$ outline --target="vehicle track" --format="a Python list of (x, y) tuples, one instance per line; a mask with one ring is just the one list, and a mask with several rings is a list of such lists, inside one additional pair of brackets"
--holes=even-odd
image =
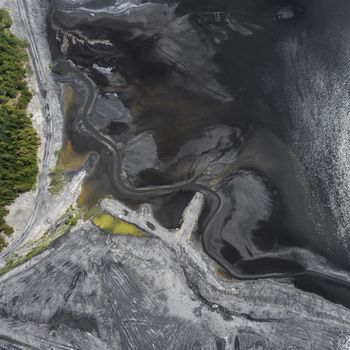
[(29, 9), (31, 5), (29, 4), (28, 0), (18, 0), (17, 4), (25, 32), (27, 33), (28, 49), (39, 88), (43, 109), (45, 116), (45, 125), (44, 130), (45, 138), (45, 142), (43, 158), (37, 184), (38, 188), (33, 206), (32, 207), (32, 212), (22, 233), (15, 239), (11, 242), (7, 249), (0, 253), (0, 259), (4, 259), (14, 252), (14, 250), (30, 236), (33, 227), (37, 220), (39, 211), (41, 209), (44, 197), (48, 193), (50, 160), (53, 152), (53, 140), (52, 136), (53, 132), (53, 116), (47, 96), (47, 87), (46, 80), (49, 79), (48, 75), (45, 69), (38, 50), (30, 20)]

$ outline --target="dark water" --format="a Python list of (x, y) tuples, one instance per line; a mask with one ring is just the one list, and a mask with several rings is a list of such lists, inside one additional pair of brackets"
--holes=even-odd
[[(308, 272), (308, 263), (303, 256), (310, 253), (310, 259), (326, 258), (331, 266), (350, 269), (347, 247), (337, 237), (337, 219), (329, 209), (327, 186), (318, 175), (317, 163), (310, 163), (310, 135), (304, 135), (306, 147), (297, 148), (292, 141), (298, 130), (290, 106), (292, 102), (291, 85), (302, 96), (310, 91), (308, 85), (303, 85), (303, 63), (309, 55), (296, 53), (292, 66), (286, 56), (292, 42), (296, 50), (303, 48), (315, 52), (326, 52), (344, 18), (341, 9), (350, 7), (341, 1), (337, 12), (329, 1), (212, 1), (159, 2), (132, 8), (129, 12), (122, 12), (118, 1), (82, 1), (54, 0), (48, 22), (53, 56), (61, 61), (55, 69), (59, 81), (68, 83), (74, 88), (76, 99), (66, 122), (66, 135), (77, 153), (97, 152), (99, 159), (89, 177), (86, 204), (90, 206), (108, 193), (132, 205), (150, 203), (158, 220), (166, 227), (178, 227), (182, 211), (194, 193), (199, 190), (206, 195), (206, 207), (200, 221), (199, 234), (206, 252), (233, 275), (240, 278), (294, 277), (296, 286), (346, 304), (347, 283)], [(331, 153), (322, 165), (326, 168), (332, 164)], [(293, 71), (292, 78), (286, 81), (286, 71)]]

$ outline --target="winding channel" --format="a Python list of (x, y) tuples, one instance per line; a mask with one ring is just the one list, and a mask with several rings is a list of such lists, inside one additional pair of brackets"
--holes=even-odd
[(113, 185), (119, 199), (125, 199), (146, 202), (161, 196), (184, 190), (196, 192), (200, 192), (205, 196), (207, 209), (206, 216), (202, 221), (203, 232), (201, 232), (203, 249), (208, 255), (224, 268), (229, 271), (233, 278), (240, 280), (279, 279), (290, 279), (298, 286), (302, 289), (309, 291), (314, 291), (313, 286), (315, 284), (321, 285), (324, 291), (322, 296), (333, 300), (335, 295), (340, 295), (336, 301), (350, 308), (350, 299), (348, 296), (350, 289), (350, 283), (340, 278), (309, 270), (297, 272), (259, 274), (240, 274), (226, 261), (218, 254), (213, 254), (208, 245), (209, 239), (215, 228), (214, 218), (220, 207), (221, 200), (218, 194), (211, 189), (203, 185), (196, 183), (196, 177), (184, 182), (179, 183), (172, 185), (167, 185), (154, 187), (132, 188), (124, 185), (121, 176), (121, 169), (122, 157), (118, 145), (102, 135), (96, 129), (88, 120), (88, 116), (97, 97), (98, 91), (94, 82), (77, 68), (72, 62), (62, 61), (57, 61), (53, 71), (60, 76), (71, 74), (84, 83), (88, 92), (83, 105), (78, 112), (78, 119), (81, 120), (82, 125), (94, 138), (108, 149), (112, 156), (112, 163)]

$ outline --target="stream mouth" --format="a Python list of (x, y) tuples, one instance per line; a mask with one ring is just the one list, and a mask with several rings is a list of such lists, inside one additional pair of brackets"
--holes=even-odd
[[(241, 4), (236, 1), (195, 1), (143, 3), (134, 0), (127, 10), (123, 1), (85, 1), (53, 0), (48, 20), (51, 49), (56, 62), (53, 70), (59, 83), (67, 85), (72, 90), (70, 106), (66, 111), (65, 136), (76, 154), (96, 153), (100, 156), (84, 186), (80, 205), (90, 207), (109, 194), (133, 207), (146, 203), (150, 204), (157, 219), (167, 228), (176, 228), (180, 223), (182, 211), (196, 192), (202, 192), (206, 199), (206, 206), (200, 220), (197, 239), (201, 242), (206, 253), (238, 279), (285, 278), (293, 281), (296, 286), (334, 300), (334, 291), (339, 290), (336, 301), (349, 307), (349, 302), (344, 291), (349, 289), (348, 282), (329, 273), (334, 267), (349, 270), (349, 256), (337, 234), (337, 218), (330, 208), (328, 195), (321, 177), (308, 161), (311, 155), (304, 156), (294, 142), (298, 129), (293, 122), (286, 102), (288, 89), (281, 83), (287, 69), (284, 57), (283, 44), (296, 36), (305, 34), (306, 11), (303, 2), (262, 1), (258, 6), (252, 0)], [(307, 281), (316, 281), (319, 288), (311, 288)], [(312, 136), (304, 135), (306, 145)], [(328, 282), (333, 288), (323, 288)], [(316, 183), (323, 184), (315, 191)]]

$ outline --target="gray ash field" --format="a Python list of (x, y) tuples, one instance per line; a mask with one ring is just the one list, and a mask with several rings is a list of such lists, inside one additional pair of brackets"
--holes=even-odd
[(40, 257), (32, 266), (25, 266), (11, 277), (3, 279), (0, 290), (1, 312), (1, 344), (4, 349), (13, 349), (5, 344), (13, 344), (15, 349), (222, 349), (297, 349), (343, 349), (349, 333), (350, 314), (347, 309), (332, 304), (310, 294), (302, 294), (287, 284), (274, 281), (244, 282), (225, 281), (220, 289), (203, 276), (193, 265), (190, 255), (180, 258), (157, 238), (145, 238), (111, 237), (89, 225), (84, 225), (56, 242), (45, 257)]
[[(44, 30), (28, 33), (32, 58), (35, 33), (49, 45), (51, 57), (49, 74), (55, 81), (62, 108), (63, 130), (53, 129), (45, 137), (63, 132), (62, 160), (69, 156), (70, 169), (64, 173), (65, 188), (57, 201), (40, 191), (44, 204), (38, 206), (41, 220), (50, 223), (49, 232), (41, 238), (54, 237), (47, 248), (0, 277), (0, 349), (134, 349), (303, 350), (350, 350), (349, 157), (349, 24), (350, 2), (340, 0), (334, 3), (329, 0), (230, 0), (131, 1), (117, 0), (16, 0), (19, 11), (34, 29), (41, 20)], [(109, 233), (97, 227), (96, 217), (107, 214), (111, 225), (133, 225), (144, 233), (136, 237)], [(12, 259), (30, 244), (35, 219), (1, 257)], [(69, 215), (45, 221), (45, 212), (57, 211), (62, 203), (71, 204), (76, 212), (84, 212), (74, 223)], [(63, 226), (72, 225), (62, 234), (51, 234)], [(76, 191), (83, 182), (76, 210)], [(48, 102), (45, 91), (41, 91), (43, 103)], [(40, 182), (47, 184), (47, 173)], [(48, 48), (38, 50), (48, 55)]]

